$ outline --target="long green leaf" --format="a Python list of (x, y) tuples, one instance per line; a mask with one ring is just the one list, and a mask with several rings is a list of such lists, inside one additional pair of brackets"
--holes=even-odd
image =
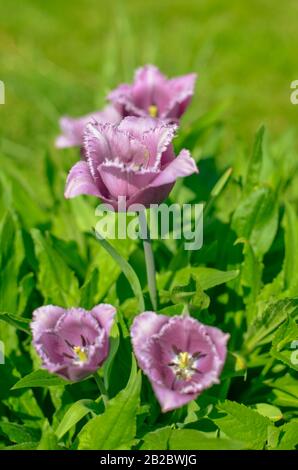
[(19, 380), (11, 389), (14, 390), (23, 388), (42, 387), (47, 387), (61, 385), (66, 385), (70, 383), (59, 377), (51, 374), (45, 370), (36, 370)]
[(114, 260), (120, 267), (123, 273), (126, 277), (138, 301), (140, 312), (143, 312), (145, 309), (144, 299), (140, 282), (135, 272), (131, 266), (115, 249), (106, 239), (102, 238), (100, 234), (94, 229), (94, 233), (97, 239), (100, 243), (103, 248), (111, 255)]
[(24, 332), (28, 334), (30, 334), (30, 328), (29, 323), (30, 325), (30, 320), (5, 312), (0, 312), (0, 321), (6, 322), (7, 323)]
[(89, 399), (83, 399), (76, 402), (68, 409), (58, 427), (55, 432), (59, 440), (75, 425), (84, 417), (89, 413), (93, 413), (96, 409), (97, 404), (93, 400)]

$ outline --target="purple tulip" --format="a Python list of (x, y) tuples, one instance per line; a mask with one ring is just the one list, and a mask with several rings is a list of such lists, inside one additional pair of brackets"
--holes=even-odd
[(78, 118), (72, 118), (67, 116), (60, 118), (60, 126), (62, 133), (56, 140), (56, 148), (64, 148), (83, 145), (83, 136), (85, 127), (88, 122), (104, 122), (117, 123), (121, 121), (121, 116), (117, 110), (111, 105), (107, 105), (102, 111), (94, 112)]
[(86, 159), (75, 164), (70, 171), (66, 184), (65, 197), (70, 198), (83, 194), (93, 195), (112, 205), (116, 210), (119, 197), (126, 197), (126, 206), (136, 203), (142, 204), (147, 207), (151, 204), (162, 202), (170, 192), (177, 178), (186, 176), (199, 171), (188, 150), (182, 150), (176, 158), (173, 150), (172, 141), (177, 126), (149, 118), (126, 117), (119, 125), (96, 123), (90, 123), (86, 125), (84, 140), (84, 152)]
[(168, 79), (160, 72), (158, 68), (152, 65), (147, 65), (136, 70), (134, 81), (132, 85), (126, 84), (122, 84), (108, 95), (108, 98), (115, 106), (124, 117), (129, 115), (142, 117), (149, 116), (162, 119), (178, 120), (183, 115), (191, 100), (194, 90), (195, 83), (197, 76), (195, 73), (177, 77), (172, 79)]
[(164, 412), (180, 407), (195, 398), (206, 389), (219, 382), (219, 377), (224, 364), (227, 352), (227, 343), (229, 335), (214, 327), (207, 326), (188, 316), (181, 316), (169, 317), (151, 312), (144, 312), (135, 318), (131, 330), (132, 345), (140, 367), (148, 377), (158, 400)]
[(91, 311), (87, 311), (81, 308), (76, 308), (64, 309), (60, 307), (51, 305), (40, 307), (33, 312), (33, 319), (31, 326), (33, 337), (33, 343), (37, 352), (42, 360), (43, 367), (50, 372), (55, 373), (66, 379), (73, 381), (79, 381), (92, 374), (99, 368), (108, 355), (109, 347), (109, 335), (114, 319), (116, 312), (115, 308), (108, 304), (101, 304), (94, 307)]

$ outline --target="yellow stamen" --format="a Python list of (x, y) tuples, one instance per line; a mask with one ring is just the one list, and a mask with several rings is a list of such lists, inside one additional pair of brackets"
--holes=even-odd
[(180, 369), (185, 369), (189, 367), (190, 365), (190, 363), (191, 357), (188, 352), (180, 352), (178, 358), (178, 365)]
[(73, 349), (78, 358), (81, 362), (86, 362), (88, 358), (87, 353), (79, 346), (74, 346)]
[(158, 109), (156, 105), (150, 105), (148, 108), (148, 112), (151, 117), (156, 118), (158, 114)]

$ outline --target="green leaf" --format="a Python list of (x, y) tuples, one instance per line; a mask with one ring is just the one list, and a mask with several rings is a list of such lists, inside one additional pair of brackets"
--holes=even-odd
[(31, 233), (34, 241), (36, 258), (37, 256), (39, 263), (38, 282), (39, 288), (45, 299), (45, 303), (51, 303), (66, 307), (79, 304), (80, 292), (79, 293), (78, 281), (73, 272), (66, 264), (61, 257), (53, 247), (50, 239), (43, 236), (40, 231), (36, 229), (32, 229)]
[(131, 266), (115, 249), (106, 239), (102, 238), (100, 234), (94, 230), (94, 233), (97, 239), (100, 243), (103, 248), (111, 255), (114, 260), (120, 267), (123, 273), (126, 277), (131, 287), (134, 294), (138, 300), (139, 308), (141, 312), (145, 310), (145, 307), (142, 290), (139, 280), (135, 272)]
[(42, 436), (37, 448), (37, 450), (54, 450), (59, 449), (57, 442), (57, 437), (49, 424), (47, 420), (44, 423), (42, 431)]
[(165, 315), (169, 316), (173, 316), (182, 314), (183, 311), (185, 306), (184, 305), (183, 303), (177, 303), (179, 304), (169, 306), (159, 310), (159, 313)]
[(14, 390), (23, 388), (42, 387), (47, 387), (60, 385), (62, 386), (71, 383), (57, 376), (51, 374), (45, 370), (36, 370), (19, 380), (11, 389)]
[(298, 444), (298, 421), (293, 421), (288, 423), (287, 423), (280, 428), (280, 438), (279, 443), (277, 447), (277, 450), (293, 450), (297, 448)]
[(216, 183), (211, 191), (210, 195), (214, 198), (218, 196), (222, 191), (224, 187), (229, 179), (231, 175), (233, 170), (232, 168), (228, 168), (224, 173), (219, 179)]
[(168, 450), (168, 445), (169, 439), (173, 431), (172, 427), (168, 426), (167, 426), (165, 427), (164, 427), (148, 433), (142, 437), (142, 444), (140, 448), (142, 450)]
[(28, 334), (31, 334), (30, 327), (30, 320), (5, 312), (0, 312), (0, 321), (1, 321), (5, 322), (22, 331)]
[(88, 310), (92, 309), (98, 302), (99, 300), (98, 290), (99, 278), (99, 272), (97, 268), (95, 268), (92, 272), (91, 276), (89, 277), (81, 288), (81, 297), (80, 306)]
[(270, 343), (273, 338), (274, 332), (289, 316), (293, 316), (296, 314), (298, 307), (298, 298), (288, 298), (272, 302), (267, 305), (262, 312), (255, 317), (245, 336), (245, 346), (249, 352), (251, 351), (257, 346)]
[(273, 356), (298, 372), (298, 323), (297, 325), (298, 318), (288, 318), (278, 329), (275, 334), (270, 352)]
[(245, 444), (236, 440), (232, 440), (225, 438), (218, 438), (213, 435), (209, 437), (208, 433), (204, 433), (196, 430), (190, 429), (183, 429), (179, 430), (173, 430), (170, 436), (168, 444), (169, 444), (169, 450), (228, 450), (243, 449)]
[(278, 406), (282, 406), (294, 408), (298, 408), (298, 398), (297, 400), (298, 392), (298, 388), (297, 379), (290, 374), (291, 373), (287, 373), (281, 377), (278, 377), (274, 379), (266, 379), (263, 383), (272, 389), (271, 398), (271, 402)]
[(298, 295), (298, 223), (296, 213), (294, 208), (288, 203), (286, 203), (286, 208), (284, 225), (285, 227), (285, 256), (283, 269), (284, 275), (284, 281), (285, 287), (288, 291), (289, 295)]
[(197, 281), (198, 281), (202, 290), (207, 290), (214, 287), (228, 282), (236, 278), (239, 274), (239, 270), (223, 271), (214, 268), (202, 267), (196, 267), (188, 266), (176, 272), (174, 279), (172, 283), (172, 288), (176, 285), (184, 285), (188, 283), (191, 275), (195, 276)]
[(17, 282), (20, 264), (23, 258), (23, 246), (20, 238), (20, 234), (18, 230), (15, 217), (8, 212), (5, 217), (2, 219), (0, 227), (0, 311), (8, 311), (15, 312), (17, 308), (17, 298), (18, 300), (17, 291), (18, 289)]
[(114, 322), (110, 332), (109, 341), (109, 354), (103, 366), (104, 380), (104, 382), (106, 389), (109, 389), (109, 380), (113, 363), (119, 347), (120, 339), (120, 335), (118, 326), (116, 322)]
[(271, 422), (268, 418), (263, 416), (256, 411), (241, 404), (226, 400), (226, 401), (217, 405), (218, 410), (225, 413), (225, 416), (213, 420), (223, 433), (232, 439), (236, 439), (245, 443), (246, 443), (249, 449), (253, 449), (260, 450), (264, 448), (267, 437), (267, 429)]
[(254, 407), (258, 413), (262, 415), (263, 416), (268, 417), (271, 421), (275, 422), (280, 420), (284, 417), (281, 411), (278, 407), (265, 403), (259, 403), (255, 405), (254, 406)]
[(231, 228), (237, 233), (238, 238), (243, 238), (249, 241), (256, 255), (262, 257), (269, 249), (273, 241), (277, 231), (278, 225), (278, 206), (277, 195), (268, 187), (260, 187), (251, 193), (242, 200), (238, 206), (233, 216)]
[(78, 436), (78, 449), (81, 450), (121, 450), (130, 449), (135, 442), (136, 430), (136, 417), (140, 402), (141, 375), (136, 373), (136, 365), (134, 361), (130, 378), (126, 388), (119, 393), (116, 397), (109, 401), (106, 411), (102, 414), (91, 419), (82, 429)]
[(248, 192), (253, 191), (254, 187), (258, 185), (260, 181), (260, 176), (262, 167), (263, 159), (263, 143), (265, 128), (263, 125), (257, 132), (255, 140), (252, 154), (248, 165), (246, 178), (245, 185), (245, 191)]
[(18, 314), (21, 315), (24, 311), (27, 305), (30, 296), (35, 286), (35, 283), (34, 274), (30, 272), (29, 271), (22, 279), (19, 286), (19, 293), (18, 310)]
[(210, 301), (209, 295), (205, 294), (198, 280), (198, 276), (191, 274), (190, 278), (187, 284), (182, 286), (176, 285), (172, 290), (170, 296), (172, 303), (177, 304), (184, 303), (196, 309), (204, 309), (208, 308)]
[(0, 422), (0, 428), (1, 432), (5, 434), (11, 442), (18, 443), (30, 442), (30, 441), (34, 442), (39, 440), (39, 433), (34, 429), (32, 429), (20, 424), (8, 422)]
[(63, 417), (63, 418), (55, 432), (59, 440), (74, 426), (83, 418), (90, 413), (94, 414), (94, 412), (98, 411), (98, 404), (92, 400), (88, 399), (82, 399), (72, 404)]
[(6, 451), (13, 450), (11, 451), (22, 450), (35, 450), (37, 447), (38, 443), (36, 442), (24, 442), (24, 443), (8, 446), (2, 449), (3, 450), (8, 450)]
[(250, 325), (257, 312), (257, 308), (256, 301), (260, 290), (262, 285), (262, 280), (263, 264), (260, 259), (256, 257), (253, 249), (251, 245), (247, 240), (243, 239), (238, 239), (237, 243), (243, 243), (243, 261), (241, 267), (241, 284), (244, 288), (243, 297), (244, 297), (244, 301), (247, 307), (246, 312), (246, 318), (248, 325)]

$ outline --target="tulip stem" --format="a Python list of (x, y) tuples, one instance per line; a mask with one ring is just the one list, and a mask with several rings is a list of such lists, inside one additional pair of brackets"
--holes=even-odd
[(156, 275), (155, 264), (150, 235), (149, 229), (147, 225), (146, 219), (146, 215), (145, 211), (139, 213), (139, 219), (141, 232), (141, 236), (143, 240), (143, 243), (145, 259), (146, 268), (148, 285), (149, 294), (152, 306), (155, 311), (157, 310), (157, 298)]
[(105, 387), (104, 382), (100, 376), (99, 377), (98, 373), (95, 373), (93, 376), (100, 392), (105, 408), (107, 407), (108, 401), (108, 396), (107, 391)]

